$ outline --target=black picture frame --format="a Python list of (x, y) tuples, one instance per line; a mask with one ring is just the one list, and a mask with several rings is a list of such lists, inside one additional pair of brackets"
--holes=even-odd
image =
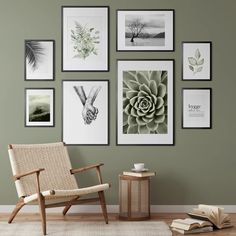
[[(109, 72), (110, 70), (110, 7), (108, 6), (77, 6), (63, 5), (65, 6), (61, 6), (61, 50), (61, 72)], [(78, 69), (80, 68), (74, 69), (67, 69), (63, 67), (65, 66), (64, 59), (64, 32), (64, 18), (65, 14), (64, 13), (64, 9), (70, 9), (68, 8), (74, 9), (78, 8), (85, 9), (85, 8), (92, 9), (92, 8), (96, 9), (100, 9), (104, 8), (107, 9), (107, 15), (106, 17), (107, 21), (106, 25), (107, 31), (107, 42), (106, 49), (107, 47), (106, 60), (107, 60), (106, 67), (105, 69)]]
[[(24, 126), (27, 127), (35, 128), (40, 127), (55, 127), (55, 88), (38, 88), (26, 87), (24, 91), (25, 96), (25, 100), (24, 119)], [(33, 121), (34, 122), (28, 120), (29, 114), (29, 106), (28, 95), (37, 95), (39, 96), (40, 94), (41, 93), (37, 94), (37, 90), (38, 92), (43, 91), (46, 93), (47, 90), (50, 97), (50, 105), (49, 103), (50, 111), (50, 121)], [(42, 101), (39, 102), (40, 106), (40, 109), (44, 109), (45, 111), (45, 104), (42, 104)], [(28, 94), (29, 91), (33, 92), (31, 93), (33, 94)], [(39, 112), (38, 110), (37, 114)], [(38, 101), (34, 102), (35, 103)], [(51, 117), (52, 115), (52, 119)]]
[[(190, 87), (185, 87), (183, 88), (182, 89), (182, 115), (181, 119), (182, 129), (212, 129), (212, 88), (208, 87), (200, 87), (192, 88), (194, 87), (188, 88)], [(205, 91), (209, 91), (209, 121), (209, 125), (205, 126), (184, 126), (184, 92), (188, 90), (191, 91), (196, 90)]]
[[(181, 69), (182, 81), (212, 81), (212, 41), (182, 41), (182, 65)], [(188, 44), (209, 44), (209, 77), (207, 78), (195, 78), (197, 79), (189, 78), (185, 78), (184, 74), (184, 46)]]
[[(173, 9), (117, 9), (116, 12), (116, 51), (119, 52), (171, 52), (175, 51), (175, 10)], [(147, 13), (151, 11), (164, 12), (171, 12), (173, 17), (172, 24), (172, 36), (171, 34), (172, 40), (171, 49), (138, 49), (134, 50), (126, 49), (119, 49), (119, 42), (118, 38), (119, 32), (119, 15), (118, 17), (119, 12), (123, 12), (121, 11), (132, 12), (139, 11), (143, 12), (147, 12)]]
[[(27, 81), (54, 81), (55, 79), (55, 40), (51, 39), (28, 39), (24, 40), (24, 80)], [(28, 72), (32, 66), (33, 61), (34, 59), (36, 63), (37, 57), (40, 64), (36, 70), (40, 70), (40, 67), (43, 67), (43, 59), (47, 60), (46, 56), (48, 56), (52, 58), (46, 63), (50, 63), (51, 70), (48, 72), (44, 71), (38, 74), (34, 71)], [(28, 62), (27, 64), (27, 55), (31, 54), (30, 50), (32, 51), (36, 51), (32, 53), (36, 54), (34, 53), (38, 54), (38, 57), (34, 56), (30, 59), (32, 62), (30, 66)], [(51, 51), (47, 48), (51, 46), (49, 45), (41, 45), (47, 43), (52, 43), (51, 47)], [(46, 54), (42, 51), (44, 50), (45, 51), (46, 49)], [(28, 76), (32, 76), (32, 78), (28, 78)], [(30, 43), (34, 43), (33, 45)], [(27, 74), (30, 73), (30, 75)]]
[[(61, 83), (62, 94), (61, 107), (61, 120), (62, 124), (61, 135), (61, 140), (68, 146), (109, 146), (110, 144), (110, 81), (107, 79), (101, 79), (97, 80), (62, 80)], [(107, 95), (106, 93), (107, 101), (107, 105), (106, 109), (107, 111), (107, 115), (106, 120), (107, 118), (107, 125), (106, 123), (107, 129), (107, 134), (106, 132), (107, 137), (107, 141), (103, 143), (69, 143), (65, 140), (64, 139), (64, 127), (65, 129), (64, 120), (65, 104), (64, 97), (65, 99), (65, 94), (64, 87), (65, 83), (81, 83), (92, 83), (90, 82), (100, 83), (98, 82), (106, 83), (107, 89)], [(77, 95), (75, 94), (76, 98), (78, 94)], [(71, 103), (70, 106), (72, 106)], [(99, 111), (98, 114), (99, 116)]]
[(137, 144), (133, 143), (134, 144), (129, 143), (125, 144), (123, 143), (119, 143), (118, 138), (119, 140), (118, 123), (119, 105), (118, 90), (119, 86), (118, 83), (119, 83), (118, 79), (117, 79), (116, 87), (117, 94), (116, 98), (116, 102), (117, 106), (116, 109), (117, 113), (116, 118), (116, 146), (175, 146), (176, 141), (175, 136), (176, 135), (175, 132), (175, 106), (176, 108), (175, 100), (176, 102), (175, 95), (175, 60), (173, 59), (117, 59), (116, 63), (117, 69), (117, 77), (118, 78), (119, 68), (118, 67), (118, 62), (122, 61), (127, 62), (132, 61), (137, 62), (142, 61), (149, 62), (147, 61), (153, 62), (151, 61), (164, 62), (172, 62), (173, 77), (172, 86), (173, 86), (172, 91), (172, 99), (169, 101), (172, 103), (173, 107), (172, 112), (172, 116), (173, 118), (171, 124), (173, 128), (172, 133), (172, 139), (171, 143), (161, 144), (156, 143), (154, 144), (140, 144), (142, 143)]

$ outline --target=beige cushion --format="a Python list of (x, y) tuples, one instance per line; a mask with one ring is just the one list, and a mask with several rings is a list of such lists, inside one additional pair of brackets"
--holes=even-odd
[[(102, 184), (98, 185), (95, 185), (91, 187), (87, 187), (78, 189), (64, 190), (53, 190), (55, 192), (54, 196), (57, 197), (81, 196), (86, 194), (93, 193), (105, 190), (109, 188), (109, 184)], [(24, 198), (24, 202), (27, 203), (37, 200), (37, 194), (33, 194)], [(43, 191), (42, 194), (45, 197), (51, 196), (52, 190), (48, 190), (49, 191)]]

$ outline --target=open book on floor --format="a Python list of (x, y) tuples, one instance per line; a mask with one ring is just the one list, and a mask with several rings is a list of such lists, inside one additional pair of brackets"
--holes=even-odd
[(193, 234), (202, 233), (211, 232), (213, 231), (213, 227), (211, 226), (206, 226), (206, 227), (191, 229), (193, 230), (185, 230), (176, 228), (172, 228), (172, 230), (182, 234)]
[(183, 230), (187, 231), (191, 230), (205, 227), (210, 226), (212, 226), (212, 223), (208, 221), (199, 220), (197, 219), (187, 218), (185, 219), (176, 219), (172, 221), (171, 227), (174, 228)]
[(208, 220), (213, 223), (214, 226), (219, 229), (225, 228), (232, 227), (232, 225), (230, 221), (230, 217), (229, 215), (224, 213), (224, 209), (217, 206), (213, 206), (209, 205), (200, 204), (199, 203), (198, 208), (194, 208), (192, 212), (188, 213), (188, 215), (195, 219)]

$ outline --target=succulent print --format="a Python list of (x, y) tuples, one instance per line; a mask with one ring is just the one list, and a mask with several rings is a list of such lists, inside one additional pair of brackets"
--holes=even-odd
[(189, 65), (190, 63), (189, 68), (192, 72), (193, 71), (194, 76), (197, 73), (201, 72), (203, 68), (204, 60), (204, 58), (201, 58), (201, 54), (199, 49), (196, 49), (195, 53), (195, 57), (188, 57)]
[(167, 71), (123, 71), (123, 134), (167, 134), (167, 85), (168, 78)]
[(96, 55), (98, 55), (98, 50), (96, 46), (100, 43), (99, 38), (99, 31), (95, 30), (95, 28), (90, 28), (85, 25), (86, 26), (83, 26), (77, 22), (75, 22), (75, 30), (71, 30), (71, 38), (73, 45), (73, 49), (75, 53), (75, 57), (85, 59), (91, 55), (91, 54)]

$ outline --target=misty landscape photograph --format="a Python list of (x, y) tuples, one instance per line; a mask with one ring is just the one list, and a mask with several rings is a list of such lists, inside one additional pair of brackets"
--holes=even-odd
[(32, 122), (49, 122), (50, 120), (50, 95), (30, 95), (29, 98), (29, 121)]
[(128, 14), (126, 15), (125, 16), (125, 45), (128, 46), (165, 46), (165, 21), (164, 14), (151, 14), (143, 15), (139, 14), (135, 15), (134, 14), (130, 15)]

